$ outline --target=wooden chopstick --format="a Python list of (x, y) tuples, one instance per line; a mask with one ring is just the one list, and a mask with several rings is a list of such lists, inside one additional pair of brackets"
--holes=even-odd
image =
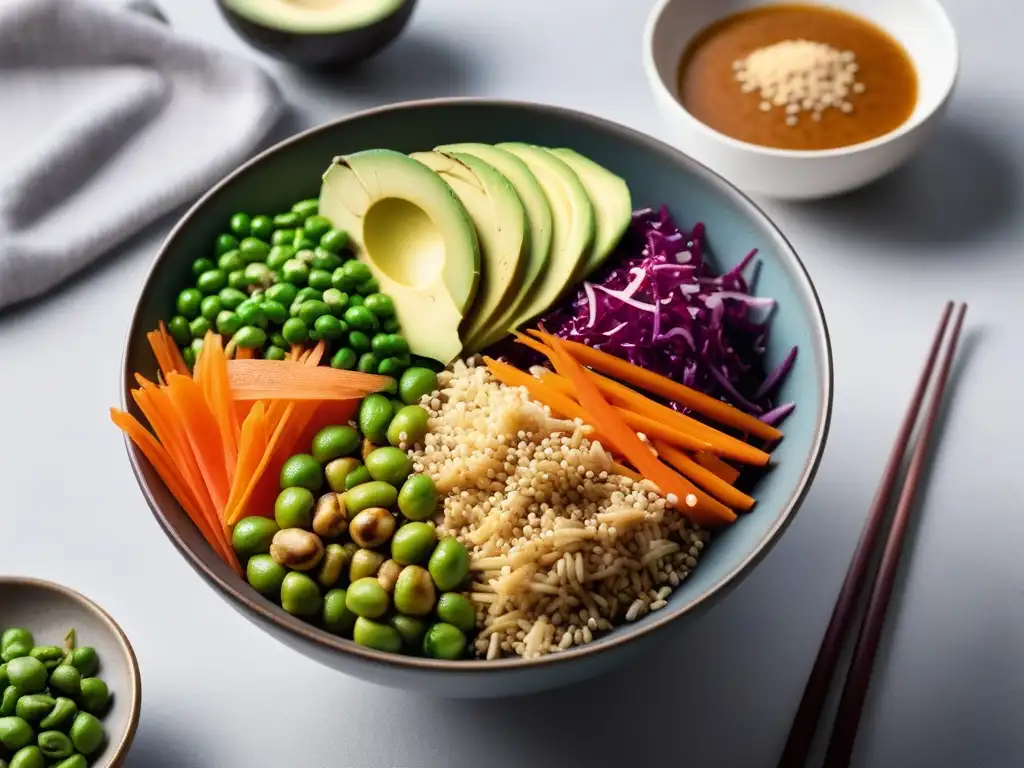
[[(817, 726), (856, 606), (889, 504), (899, 471), (939, 354), (953, 308), (953, 302), (946, 303), (924, 367), (897, 436), (884, 473), (809, 677), (783, 752), (778, 764), (779, 768), (802, 768), (808, 759)], [(842, 697), (825, 763), (828, 768), (848, 765), (891, 591), (909, 514), (959, 337), (966, 308), (961, 305), (922, 432), (914, 451), (893, 522), (888, 534), (881, 568), (875, 582)]]

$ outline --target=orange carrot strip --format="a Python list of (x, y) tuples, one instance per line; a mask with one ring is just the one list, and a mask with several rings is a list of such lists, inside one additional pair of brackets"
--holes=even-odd
[(304, 349), (301, 345), (292, 345), (288, 357), (288, 361), (296, 362), (300, 361), (303, 353)]
[(224, 510), (229, 493), (224, 455), (219, 433), (216, 429), (214, 418), (203, 397), (199, 386), (194, 380), (173, 373), (168, 379), (167, 390), (197, 461), (215, 508), (220, 514)]
[[(718, 422), (766, 440), (780, 440), (782, 432), (731, 405), (692, 388), (678, 383), (666, 377), (635, 365), (615, 356), (574, 341), (563, 341), (569, 353), (583, 364), (654, 394), (679, 403)], [(534, 329), (531, 334), (548, 342), (555, 337)]]
[(323, 401), (335, 399), (359, 399), (369, 394), (383, 390), (391, 380), (387, 377), (321, 366), (313, 362), (315, 351), (302, 363), (279, 361), (255, 360), (246, 361), (234, 360), (227, 363), (228, 384), (235, 400), (310, 400)]
[(147, 334), (147, 339), (158, 365), (159, 370), (165, 377), (175, 371), (174, 361), (168, 349), (164, 338), (159, 331), (152, 331)]
[[(587, 374), (583, 366), (570, 355), (560, 340), (552, 337), (550, 349), (550, 357), (557, 371), (572, 382), (578, 392), (580, 403), (593, 418), (599, 431), (610, 436), (637, 470), (652, 482), (683, 512), (699, 525), (713, 526), (734, 521), (736, 516), (731, 509), (706, 496), (674, 471), (657, 460), (648, 448), (640, 440), (605, 399), (594, 382)], [(689, 505), (691, 495), (698, 501), (693, 507)]]
[(654, 445), (661, 458), (724, 504), (732, 508), (748, 511), (754, 506), (755, 500), (723, 480), (714, 473), (698, 464), (680, 450), (666, 443), (655, 441)]
[(617, 462), (612, 462), (612, 470), (617, 474), (631, 479), (636, 483), (642, 482), (643, 478), (640, 474), (629, 468)]
[(233, 406), (227, 370), (228, 361), (222, 344), (221, 336), (210, 331), (206, 335), (199, 358), (203, 361), (203, 371), (204, 379), (202, 389), (207, 405), (213, 414), (220, 432), (228, 483), (231, 484), (238, 459), (238, 444), (240, 428), (235, 410)]
[(700, 451), (695, 454), (694, 459), (697, 463), (714, 473), (730, 485), (734, 484), (740, 475), (740, 471), (734, 467), (713, 454), (706, 451)]
[(187, 376), (191, 375), (189, 368), (177, 344), (171, 336), (164, 321), (161, 320), (158, 325), (158, 329), (165, 340), (165, 344), (168, 352), (173, 361), (176, 372)]
[(239, 443), (238, 460), (231, 489), (223, 518), (225, 522), (232, 519), (237, 505), (266, 452), (270, 436), (265, 408), (262, 402), (257, 402), (253, 407), (243, 423)]

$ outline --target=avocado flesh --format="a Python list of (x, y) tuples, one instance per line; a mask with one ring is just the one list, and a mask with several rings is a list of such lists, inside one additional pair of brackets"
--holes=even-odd
[(476, 298), (470, 310), (466, 313), (461, 332), (465, 349), (472, 349), (471, 342), (495, 315), (520, 293), (524, 266), (523, 251), (526, 233), (525, 211), (514, 189), (507, 179), (491, 166), (476, 157), (441, 154), (437, 152), (417, 152), (409, 156), (435, 171), (452, 189), (462, 202), (475, 226), (480, 247), (481, 276)]
[(632, 219), (632, 203), (630, 193), (625, 180), (588, 158), (570, 149), (556, 148), (548, 150), (564, 161), (577, 175), (587, 192), (596, 213), (594, 242), (589, 254), (584, 274), (591, 274), (604, 264), (622, 238)]
[(408, 0), (304, 0), (300, 2), (293, 0), (222, 0), (224, 7), (249, 22), (271, 29), (297, 34), (323, 35), (350, 31), (370, 26), (395, 13)]
[(470, 216), (450, 187), (435, 172), (403, 154), (389, 150), (370, 150), (336, 158), (324, 175), (320, 199), (320, 213), (349, 234), (351, 247), (378, 280), (382, 291), (393, 299), (400, 327), (413, 353), (448, 364), (462, 352), (459, 327), (475, 296), (480, 272), (480, 250)]
[(498, 313), (477, 336), (471, 339), (467, 338), (466, 348), (471, 351), (487, 347), (508, 334), (509, 328), (518, 325), (518, 312), (530, 299), (549, 260), (552, 238), (552, 213), (546, 197), (539, 183), (524, 162), (514, 154), (494, 146), (480, 143), (462, 143), (440, 146), (435, 151), (450, 154), (471, 155), (491, 165), (508, 180), (516, 191), (525, 210), (528, 224), (526, 234), (523, 259), (525, 263), (521, 289), (504, 310)]
[(553, 225), (551, 250), (547, 265), (532, 294), (516, 313), (508, 327), (515, 328), (546, 310), (557, 300), (582, 272), (590, 253), (595, 233), (595, 219), (593, 206), (580, 180), (565, 162), (542, 148), (522, 143), (503, 143), (496, 146), (517, 156), (525, 163), (540, 184), (551, 208)]

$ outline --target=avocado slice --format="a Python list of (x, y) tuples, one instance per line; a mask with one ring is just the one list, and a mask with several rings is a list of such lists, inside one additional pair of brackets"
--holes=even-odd
[(222, 6), (227, 10), (252, 23), (270, 29), (299, 34), (322, 35), (339, 33), (368, 27), (392, 15), (404, 5), (407, 0), (306, 0), (300, 3), (293, 0), (221, 0)]
[(595, 210), (596, 217), (594, 242), (587, 261), (585, 273), (590, 274), (602, 266), (622, 238), (632, 219), (632, 202), (628, 186), (624, 180), (596, 162), (568, 148), (548, 149), (573, 169), (586, 190)]
[(529, 299), (522, 305), (509, 325), (510, 329), (518, 326), (549, 308), (581, 274), (593, 244), (595, 232), (595, 218), (593, 206), (580, 180), (568, 165), (556, 156), (539, 147), (522, 143), (502, 143), (495, 146), (517, 156), (525, 163), (542, 188), (551, 208), (553, 225), (551, 253), (541, 279)]
[(394, 300), (398, 321), (413, 353), (447, 364), (457, 357), (462, 349), (459, 327), (475, 296), (480, 274), (480, 251), (474, 226), (466, 209), (448, 185), (435, 172), (403, 154), (378, 148), (336, 158), (324, 175), (320, 198), (320, 212), (337, 228), (346, 230), (358, 258), (369, 266), (384, 292)]
[(470, 155), (486, 162), (507, 178), (516, 191), (525, 210), (528, 224), (523, 252), (524, 269), (521, 288), (506, 308), (495, 316), (477, 336), (466, 339), (465, 349), (472, 351), (486, 347), (508, 334), (509, 327), (517, 324), (517, 312), (531, 297), (548, 262), (552, 240), (552, 213), (546, 197), (540, 185), (525, 163), (515, 155), (497, 147), (479, 143), (461, 143), (437, 147), (436, 151), (448, 154)]
[(517, 194), (507, 179), (486, 162), (468, 155), (448, 155), (437, 152), (417, 152), (409, 156), (435, 171), (452, 189), (462, 202), (475, 225), (480, 246), (481, 276), (476, 298), (463, 323), (461, 333), (466, 349), (470, 348), (469, 342), (485, 327), (495, 314), (503, 310), (513, 298), (519, 295), (525, 263), (522, 257), (526, 234), (526, 214)]

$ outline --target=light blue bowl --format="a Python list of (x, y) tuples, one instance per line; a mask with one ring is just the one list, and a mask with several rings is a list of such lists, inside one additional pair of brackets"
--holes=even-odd
[(186, 214), (163, 245), (143, 288), (126, 341), (122, 403), (134, 409), (129, 393), (136, 371), (155, 374), (144, 334), (172, 313), (174, 297), (189, 278), (191, 261), (207, 251), (233, 212), (282, 210), (298, 199), (317, 195), (321, 175), (334, 156), (379, 146), (409, 153), (447, 143), (518, 141), (573, 148), (627, 179), (636, 208), (667, 204), (681, 226), (705, 223), (712, 259), (718, 268), (728, 268), (756, 246), (762, 263), (757, 292), (778, 299), (767, 356), (772, 367), (796, 344), (801, 351), (782, 389), (779, 401), (796, 400), (798, 409), (785, 422), (785, 439), (772, 454), (777, 466), (756, 486), (757, 508), (715, 537), (695, 571), (672, 595), (666, 608), (619, 628), (588, 645), (534, 660), (449, 662), (380, 653), (336, 637), (291, 616), (257, 594), (225, 566), (199, 534), (138, 451), (128, 443), (130, 461), (148, 503), (168, 536), (196, 571), (233, 607), (256, 625), (298, 651), (333, 668), (381, 684), (456, 697), (496, 697), (551, 688), (593, 676), (643, 651), (668, 634), (669, 625), (693, 621), (749, 574), (780, 537), (802, 503), (816, 471), (827, 437), (832, 403), (832, 361), (828, 335), (819, 300), (799, 257), (769, 219), (749, 200), (724, 180), (671, 147), (614, 123), (569, 110), (533, 104), (471, 99), (449, 99), (395, 105), (358, 114), (301, 134), (270, 149), (223, 180)]

